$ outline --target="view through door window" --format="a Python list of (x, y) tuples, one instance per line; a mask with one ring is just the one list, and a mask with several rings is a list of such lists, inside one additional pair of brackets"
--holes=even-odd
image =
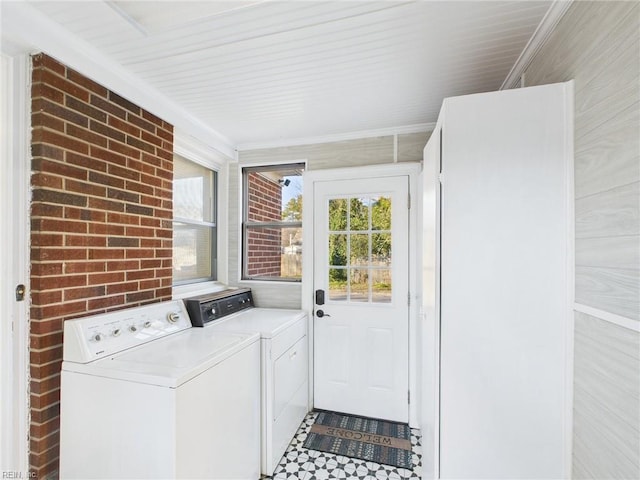
[(328, 271), (329, 299), (333, 301), (368, 302), (373, 303), (390, 303), (392, 290), (391, 267), (391, 198), (383, 196), (364, 196), (360, 197), (330, 199), (328, 211), (329, 233), (329, 267)]

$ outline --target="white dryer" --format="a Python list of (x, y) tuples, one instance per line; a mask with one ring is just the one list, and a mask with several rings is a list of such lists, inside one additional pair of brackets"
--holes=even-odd
[(61, 445), (60, 478), (162, 478), (255, 479), (260, 478), (260, 401), (260, 346), (258, 334), (193, 329), (182, 301), (172, 301), (66, 321), (64, 331), (61, 400)]
[(185, 301), (193, 323), (204, 328), (200, 329), (204, 333), (211, 331), (228, 332), (258, 333), (261, 338), (261, 410), (262, 414), (261, 439), (261, 470), (264, 475), (272, 475), (281, 458), (309, 409), (308, 394), (309, 387), (308, 380), (309, 363), (308, 359), (307, 314), (302, 310), (267, 308), (255, 308), (250, 289), (230, 289), (225, 291)]

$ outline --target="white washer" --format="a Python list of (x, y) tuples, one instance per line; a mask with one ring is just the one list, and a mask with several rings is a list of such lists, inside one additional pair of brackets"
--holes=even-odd
[(61, 398), (61, 445), (60, 478), (170, 478), (257, 479), (260, 475), (260, 401), (260, 346), (258, 334), (223, 332), (217, 329), (193, 329), (182, 301), (172, 301), (73, 320), (65, 321), (64, 333)]
[(253, 307), (253, 300), (249, 289), (231, 289), (224, 292), (189, 300), (192, 321), (196, 318), (195, 324), (204, 325), (203, 332), (213, 331), (259, 333), (261, 340), (261, 410), (262, 414), (261, 435), (261, 470), (264, 475), (272, 475), (282, 456), (308, 411), (308, 358), (307, 315), (301, 310)]

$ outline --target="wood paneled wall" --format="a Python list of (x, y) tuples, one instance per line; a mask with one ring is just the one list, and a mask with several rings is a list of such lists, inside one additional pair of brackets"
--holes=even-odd
[(637, 329), (628, 329), (604, 320), (612, 314), (626, 318), (632, 324), (640, 320), (640, 4), (636, 2), (601, 2), (579, 1), (572, 5), (525, 72), (525, 86), (575, 80), (575, 138), (576, 302), (603, 312), (599, 318), (575, 312), (573, 478), (640, 478), (640, 388), (639, 335)]
[[(241, 192), (240, 171), (243, 166), (306, 161), (308, 170), (362, 166), (397, 162), (421, 161), (423, 149), (431, 132), (421, 132), (397, 135), (397, 156), (394, 155), (394, 135), (365, 138), (336, 142), (241, 151), (239, 155), (239, 163), (230, 165), (229, 174), (229, 284), (237, 285), (240, 280), (240, 218)], [(301, 284), (297, 283), (252, 282), (250, 285), (254, 294), (256, 305), (264, 307), (301, 308)]]

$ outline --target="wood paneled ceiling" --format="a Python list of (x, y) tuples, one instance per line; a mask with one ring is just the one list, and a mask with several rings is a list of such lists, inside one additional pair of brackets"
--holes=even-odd
[(33, 7), (134, 74), (142, 83), (152, 87), (237, 145), (338, 134), (435, 122), (444, 97), (498, 89), (551, 5), (551, 1), (227, 1), (223, 2), (119, 1), (30, 2)]

